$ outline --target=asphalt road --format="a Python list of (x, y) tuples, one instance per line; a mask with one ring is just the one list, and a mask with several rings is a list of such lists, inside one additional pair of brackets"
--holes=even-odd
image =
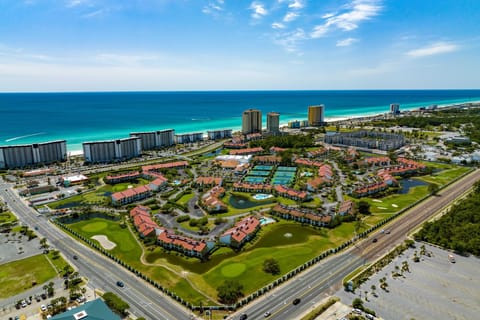
[[(311, 309), (314, 304), (339, 288), (344, 277), (363, 264), (373, 261), (404, 240), (409, 231), (449, 204), (466, 191), (480, 178), (480, 170), (476, 170), (456, 183), (439, 192), (437, 196), (430, 198), (401, 216), (385, 228), (392, 231), (389, 235), (378, 232), (368, 239), (358, 243), (344, 252), (328, 258), (256, 301), (250, 304), (235, 314), (236, 319), (242, 313), (248, 313), (248, 319), (261, 319), (266, 311), (271, 312), (270, 319), (296, 319), (303, 313)], [(43, 217), (39, 217), (35, 211), (27, 206), (12, 190), (7, 190), (10, 185), (0, 184), (0, 194), (23, 223), (33, 227), (38, 226), (38, 234), (49, 239), (49, 243), (67, 256), (77, 255), (80, 259), (72, 261), (81, 274), (89, 278), (92, 285), (106, 291), (111, 291), (117, 294), (130, 304), (132, 312), (138, 316), (143, 316), (149, 319), (189, 319), (192, 315), (182, 306), (171, 299), (166, 297), (157, 290), (139, 279), (112, 261), (79, 243), (58, 229)], [(117, 280), (122, 280), (125, 284), (125, 288), (120, 288), (115, 285)], [(295, 306), (291, 302), (296, 298), (301, 298), (301, 302)], [(373, 243), (371, 238), (378, 238), (377, 242)]]
[[(31, 227), (38, 227), (36, 231), (39, 236), (47, 238), (50, 245), (64, 254), (77, 269), (81, 275), (88, 278), (90, 286), (115, 293), (130, 305), (130, 311), (138, 317), (142, 316), (148, 319), (168, 320), (166, 319), (192, 319), (192, 313), (176, 302), (114, 262), (100, 254), (88, 248), (60, 230), (47, 219), (25, 204), (21, 198), (8, 187), (12, 186), (1, 182), (0, 187), (0, 195), (6, 202), (22, 223)], [(122, 289), (116, 285), (117, 280), (123, 281), (125, 285)], [(72, 255), (77, 255), (79, 260), (73, 260)]]
[[(391, 234), (385, 234), (378, 231), (365, 240), (358, 243), (344, 252), (330, 257), (304, 272), (260, 299), (251, 303), (235, 314), (233, 318), (238, 319), (240, 314), (246, 313), (249, 319), (262, 319), (266, 311), (271, 313), (268, 319), (297, 319), (304, 313), (312, 309), (313, 305), (341, 287), (343, 278), (362, 265), (375, 260), (406, 239), (407, 234), (414, 228), (448, 205), (473, 186), (476, 181), (480, 180), (480, 170), (476, 170), (459, 181), (440, 191), (437, 196), (431, 197), (408, 211), (384, 228), (390, 230)], [(301, 301), (298, 305), (293, 305), (292, 300), (299, 297)], [(377, 238), (377, 242), (373, 242), (373, 238)]]

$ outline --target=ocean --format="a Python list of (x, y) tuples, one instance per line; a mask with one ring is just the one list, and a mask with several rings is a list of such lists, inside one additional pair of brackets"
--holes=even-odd
[(200, 132), (215, 129), (241, 129), (241, 113), (248, 108), (260, 109), (264, 117), (264, 127), (266, 113), (272, 111), (279, 112), (281, 124), (289, 121), (306, 119), (308, 105), (325, 104), (325, 116), (327, 120), (377, 114), (388, 112), (390, 103), (399, 103), (402, 111), (435, 104), (442, 105), (472, 101), (480, 101), (480, 90), (354, 90), (350, 91), (234, 91), (182, 92), (105, 92), (73, 93), (0, 93), (0, 145), (12, 145), (42, 142), (66, 138), (69, 152), (82, 150), (82, 142), (121, 138), (128, 137), (130, 132), (175, 129), (175, 133)]

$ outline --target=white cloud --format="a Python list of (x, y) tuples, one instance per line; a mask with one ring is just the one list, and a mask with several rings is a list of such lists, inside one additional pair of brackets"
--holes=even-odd
[(363, 21), (368, 20), (379, 14), (382, 9), (382, 5), (379, 5), (379, 0), (352, 0), (349, 4), (344, 7), (345, 9), (339, 13), (335, 14), (330, 13), (323, 16), (325, 23), (320, 25), (315, 26), (310, 35), (313, 38), (323, 37), (326, 33), (332, 29), (340, 29), (344, 31), (351, 31), (358, 28), (359, 24)]
[(299, 16), (299, 14), (295, 12), (286, 12), (288, 13), (284, 16), (283, 21), (286, 22), (290, 22), (298, 18)]
[(222, 0), (217, 0), (215, 1), (211, 1), (206, 5), (203, 7), (202, 12), (205, 14), (209, 14), (215, 16), (219, 15), (223, 10), (224, 12), (224, 1)]
[(273, 22), (275, 23), (271, 23), (273, 24), (271, 25), (273, 29), (284, 29), (286, 26), (284, 24), (276, 22)]
[(294, 53), (301, 55), (301, 53), (298, 48), (298, 43), (301, 41), (305, 40), (307, 37), (303, 29), (299, 28), (296, 29), (296, 30), (289, 32), (282, 33), (278, 35), (277, 36), (275, 40), (274, 40), (276, 44), (281, 45), (286, 51)]
[(292, 9), (302, 9), (304, 6), (304, 4), (302, 0), (293, 0), (289, 3), (288, 7)]
[(67, 0), (66, 6), (71, 8), (74, 7), (75, 7), (86, 4), (90, 1), (88, 0), (69, 0), (68, 2)]
[(252, 2), (249, 8), (250, 9), (253, 11), (251, 17), (255, 19), (259, 19), (268, 14), (268, 12), (263, 3), (257, 1), (253, 1), (255, 2)]
[(407, 55), (415, 58), (447, 53), (459, 50), (459, 46), (453, 43), (443, 42), (437, 42), (430, 45), (416, 49), (408, 51)]
[(349, 46), (354, 43), (359, 41), (357, 40), (359, 39), (351, 38), (345, 38), (347, 39), (339, 40), (337, 41), (336, 46), (338, 47), (342, 47)]
[(99, 9), (86, 14), (82, 15), (82, 18), (93, 18), (104, 14), (109, 10)]

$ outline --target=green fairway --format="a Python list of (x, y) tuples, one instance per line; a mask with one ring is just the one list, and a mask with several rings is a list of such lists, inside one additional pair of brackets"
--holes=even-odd
[(0, 266), (0, 299), (6, 298), (18, 294), (35, 286), (39, 286), (52, 279), (56, 276), (56, 272), (47, 259), (45, 255), (41, 254), (39, 255), (20, 260), (7, 263)]
[[(107, 236), (109, 240), (115, 243), (116, 247), (109, 251), (111, 253), (156, 281), (167, 288), (178, 288), (175, 292), (180, 296), (187, 298), (193, 303), (197, 303), (205, 298), (201, 294), (194, 290), (182, 277), (180, 273), (181, 269), (174, 265), (172, 267), (173, 270), (178, 270), (178, 273), (174, 273), (160, 266), (145, 265), (141, 262), (142, 248), (128, 228), (122, 228), (119, 221), (115, 221), (99, 218), (92, 219), (77, 222), (67, 225), (73, 230), (85, 236), (100, 245), (96, 240), (91, 239), (92, 236), (99, 235), (103, 235)], [(166, 253), (162, 254), (173, 257), (182, 258)], [(192, 259), (198, 265), (199, 263), (198, 259)], [(163, 264), (170, 266), (167, 262)], [(156, 250), (161, 250), (158, 246)], [(146, 262), (150, 263), (149, 258)], [(210, 300), (208, 303), (213, 304)]]
[(246, 265), (243, 263), (231, 263), (233, 264), (229, 264), (223, 267), (221, 270), (222, 275), (229, 278), (234, 278), (240, 276), (246, 269)]

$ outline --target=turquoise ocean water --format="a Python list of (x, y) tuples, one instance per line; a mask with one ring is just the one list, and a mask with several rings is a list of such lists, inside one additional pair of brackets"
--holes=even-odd
[(281, 123), (296, 119), (306, 119), (308, 105), (324, 104), (326, 119), (330, 119), (378, 114), (388, 112), (390, 103), (399, 103), (402, 111), (435, 104), (440, 105), (480, 100), (480, 90), (363, 90), (361, 91), (257, 91), (205, 92), (113, 92), (89, 93), (0, 93), (0, 145), (11, 145), (41, 142), (66, 138), (69, 151), (82, 150), (81, 142), (128, 137), (130, 132), (156, 130), (174, 128), (176, 133), (195, 132), (205, 132), (214, 129), (231, 129), (238, 130), (241, 126), (241, 115), (243, 110), (250, 108), (260, 109), (265, 117), (266, 113), (272, 111), (280, 112)]

